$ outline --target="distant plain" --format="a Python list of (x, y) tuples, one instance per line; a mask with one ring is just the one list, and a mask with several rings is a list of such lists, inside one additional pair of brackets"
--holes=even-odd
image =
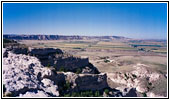
[(38, 48), (59, 48), (69, 53), (75, 55), (73, 56), (88, 57), (90, 61), (90, 62), (102, 72), (117, 72), (122, 71), (126, 72), (132, 70), (134, 65), (141, 63), (146, 65), (150, 68), (165, 74), (167, 73), (167, 45), (166, 41), (162, 40), (110, 40), (96, 40), (91, 39), (89, 40), (20, 40), (19, 42), (28, 46)]

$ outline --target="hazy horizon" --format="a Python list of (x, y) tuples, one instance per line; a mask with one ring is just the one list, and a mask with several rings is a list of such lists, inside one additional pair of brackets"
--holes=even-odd
[(27, 34), (34, 35), (65, 35), (94, 36), (121, 36), (129, 38), (142, 39), (167, 39), (167, 3), (3, 3), (3, 34), (16, 34), (18, 35), (22, 34), (29, 35)]

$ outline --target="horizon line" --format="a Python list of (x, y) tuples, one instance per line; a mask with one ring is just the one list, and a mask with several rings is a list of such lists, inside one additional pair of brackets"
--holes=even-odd
[(167, 38), (165, 39), (151, 38), (135, 38), (123, 36), (113, 35), (99, 35), (101, 36), (97, 35), (96, 36), (94, 35), (67, 35), (53, 34), (2, 34), (5, 35), (19, 35), (17, 36), (24, 35), (28, 36), (31, 35), (36, 35), (34, 36), (39, 35), (46, 35), (47, 36), (54, 35), (58, 36), (56, 35), (61, 36), (76, 36), (89, 37), (98, 37), (111, 36), (111, 37), (114, 36), (125, 38), (129, 39), (133, 39), (146, 40), (167, 40)]

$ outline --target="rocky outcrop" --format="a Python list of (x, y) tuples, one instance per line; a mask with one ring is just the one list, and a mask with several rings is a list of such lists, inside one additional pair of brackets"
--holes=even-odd
[(107, 79), (107, 78), (106, 74), (102, 73), (100, 74), (88, 74), (90, 75), (86, 74), (79, 74), (78, 78), (76, 78), (75, 83), (77, 84), (77, 88), (80, 90), (94, 90), (92, 91), (97, 90), (101, 90), (105, 88), (108, 88)]
[(71, 85), (71, 91), (78, 91), (91, 90), (95, 91), (96, 90), (101, 90), (105, 88), (108, 88), (107, 79), (106, 73), (105, 75), (104, 73), (98, 74), (77, 74), (70, 72), (57, 72), (57, 76), (53, 79), (51, 80), (56, 81), (54, 82), (58, 84), (63, 83), (67, 82), (66, 81), (70, 83)]
[(50, 67), (54, 67), (58, 71), (62, 69), (68, 71), (76, 72), (78, 70), (76, 69), (81, 69), (86, 66), (89, 65), (89, 61), (88, 58), (83, 58), (75, 57), (72, 55), (65, 53), (61, 52), (63, 51), (59, 49), (48, 48), (38, 49), (31, 48), (33, 49), (29, 49), (29, 55), (37, 57), (41, 62), (42, 65)]
[(23, 54), (27, 55), (28, 53), (28, 48), (24, 47), (21, 47), (21, 45), (17, 45), (19, 46), (10, 46), (6, 48), (6, 52), (9, 51), (15, 54)]
[(29, 48), (29, 54), (32, 55), (37, 55), (41, 60), (41, 56), (44, 56), (58, 54), (63, 54), (62, 50), (58, 49), (50, 48), (44, 48), (42, 49), (38, 48), (40, 49), (34, 48)]
[[(51, 83), (50, 79), (45, 79), (41, 76), (44, 74), (47, 76), (48, 76), (48, 72), (52, 73), (50, 69), (46, 68), (44, 68), (36, 57), (33, 57), (21, 54), (17, 55), (10, 52), (8, 52), (8, 57), (3, 58), (3, 84), (4, 84), (6, 89), (5, 94), (9, 94), (9, 92), (11, 96), (28, 96), (34, 94), (34, 96), (59, 96), (58, 90), (58, 86), (52, 82)], [(5, 53), (5, 50), (4, 51)]]
[(35, 97), (39, 96), (44, 97), (55, 96), (59, 96), (59, 92), (58, 89), (61, 84), (59, 83), (65, 83), (66, 81), (70, 82), (71, 86), (70, 91), (74, 91), (91, 90), (101, 90), (108, 87), (106, 74), (77, 74), (70, 72), (57, 72), (52, 68), (48, 68), (43, 66), (39, 60), (38, 58), (21, 54), (14, 54), (11, 52), (5, 50), (7, 49), (3, 49), (3, 53), (8, 52), (8, 56), (3, 58), (3, 83), (5, 87), (5, 93), (3, 94), (8, 94), (5, 96), (9, 96), (29, 97)]
[[(164, 89), (160, 89), (160, 91), (164, 91), (160, 95), (155, 87), (156, 86), (161, 85), (161, 87), (165, 87), (160, 84), (164, 80), (165, 76), (157, 72), (150, 69), (145, 65), (141, 64), (137, 64), (131, 72), (126, 72), (106, 73), (108, 74), (103, 73), (99, 73), (97, 69), (93, 65), (88, 62), (88, 59), (84, 60), (72, 56), (62, 52), (60, 49), (50, 49), (52, 48), (44, 49), (32, 49), (28, 50), (27, 54), (23, 54), (21, 49), (20, 53), (14, 54), (15, 52), (9, 49), (3, 48), (3, 76), (4, 92), (4, 96), (8, 96), (31, 97), (50, 97), (63, 96), (64, 93), (70, 93), (84, 91), (94, 91), (92, 92), (98, 91), (102, 92), (104, 97), (136, 97), (138, 92), (147, 96), (154, 96), (158, 97), (165, 96)], [(60, 67), (44, 67), (41, 63), (45, 61), (54, 61), (53, 65), (63, 66), (63, 68), (67, 69), (67, 72), (62, 71), (58, 71)], [(110, 88), (107, 83), (108, 79), (115, 83), (120, 84), (125, 87)], [(76, 68), (80, 68), (80, 73), (74, 72)], [(108, 92), (104, 92), (104, 89), (108, 89)]]
[(137, 91), (141, 93), (145, 93), (148, 92), (151, 87), (153, 87), (152, 84), (154, 82), (155, 82), (161, 78), (165, 76), (161, 74), (160, 73), (151, 71), (151, 69), (149, 69), (146, 65), (142, 64), (136, 64), (138, 65), (134, 66), (134, 70), (130, 72), (122, 73), (124, 72), (108, 73), (107, 74), (108, 78), (110, 78), (113, 82), (117, 83), (122, 84), (130, 88), (135, 88), (136, 90)]
[(16, 46), (13, 46), (6, 48), (6, 51), (3, 56), (6, 57), (8, 56), (8, 54), (7, 52), (9, 51), (16, 54), (22, 54), (36, 57), (37, 58), (38, 58), (42, 65), (46, 67), (52, 67), (59, 71), (60, 70), (75, 72), (81, 73), (95, 74), (99, 73), (99, 72), (96, 67), (95, 67), (91, 64), (89, 62), (88, 58), (84, 58), (76, 57), (67, 53), (66, 53), (59, 49), (49, 48), (38, 48), (40, 49), (34, 48), (25, 48)]

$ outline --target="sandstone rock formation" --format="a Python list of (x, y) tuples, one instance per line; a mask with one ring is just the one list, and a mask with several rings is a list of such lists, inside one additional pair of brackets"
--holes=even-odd
[(73, 86), (69, 89), (72, 91), (91, 90), (101, 90), (104, 88), (108, 87), (106, 79), (107, 79), (106, 74), (100, 73), (102, 74), (77, 74), (70, 72), (65, 72), (67, 73), (61, 72), (53, 72), (54, 70), (50, 68), (44, 67), (41, 63), (38, 58), (21, 54), (15, 54), (9, 51), (6, 51), (6, 49), (3, 49), (3, 53), (8, 52), (8, 56), (3, 58), (3, 83), (6, 89), (5, 93), (3, 94), (10, 94), (10, 96), (30, 97), (38, 97), (38, 96), (42, 97), (55, 96), (59, 96), (58, 85), (59, 84), (63, 82), (69, 81), (72, 85)]
[(58, 71), (62, 69), (66, 71), (76, 72), (78, 71), (79, 73), (83, 72), (81, 73), (96, 74), (100, 72), (93, 66), (93, 65), (89, 63), (89, 59), (88, 58), (84, 58), (76, 57), (67, 53), (66, 53), (59, 49), (49, 48), (33, 48), (27, 47), (27, 48), (20, 46), (20, 44), (17, 45), (19, 46), (10, 46), (6, 48), (6, 51), (3, 56), (6, 57), (7, 57), (8, 53), (6, 52), (9, 51), (15, 54), (23, 54), (33, 56), (39, 59), (39, 60), (43, 66), (48, 67), (53, 67)]
[[(50, 80), (48, 79), (43, 79), (39, 74), (47, 74), (43, 72), (50, 72), (50, 69), (46, 68), (44, 68), (36, 57), (33, 57), (20, 54), (18, 55), (8, 52), (8, 57), (4, 58), (3, 59), (3, 84), (4, 84), (6, 89), (6, 93), (10, 94), (13, 96), (27, 96), (33, 93), (35, 96), (59, 96), (59, 94), (57, 90), (58, 88), (58, 86), (53, 84)], [(51, 83), (48, 84), (48, 82), (51, 82)], [(5, 53), (5, 48), (4, 51)], [(30, 93), (31, 91), (32, 93)]]
[[(143, 64), (136, 64), (138, 65), (134, 66), (134, 70), (130, 72), (122, 73), (124, 72), (108, 73), (107, 74), (108, 78), (109, 78), (114, 82), (125, 85), (126, 86), (130, 88), (135, 88), (136, 90), (137, 91), (141, 93), (145, 93), (149, 92), (149, 89), (154, 86), (152, 86), (152, 83), (157, 81), (161, 78), (165, 78), (163, 77), (165, 76), (160, 73), (152, 71), (147, 66)], [(147, 94), (150, 95), (150, 94), (151, 93)]]

